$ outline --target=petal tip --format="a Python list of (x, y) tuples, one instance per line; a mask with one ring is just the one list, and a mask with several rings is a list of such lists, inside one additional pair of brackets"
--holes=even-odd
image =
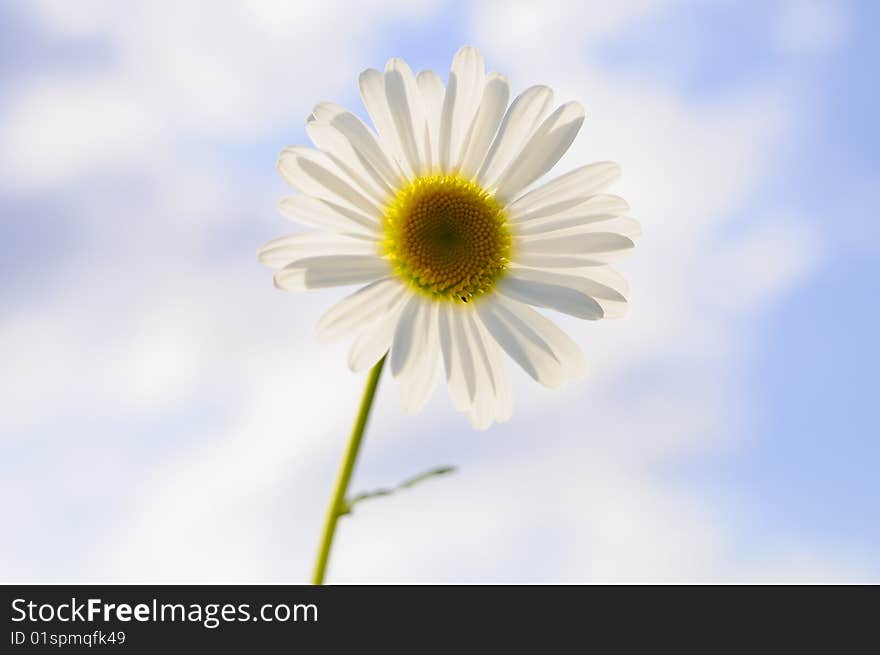
[(575, 116), (580, 116), (582, 120), (585, 117), (586, 113), (585, 107), (578, 101), (569, 101), (564, 105), (571, 110)]
[(362, 85), (371, 78), (375, 78), (377, 75), (381, 77), (382, 73), (374, 68), (369, 68), (363, 70), (358, 76), (358, 81), (360, 85)]
[(478, 48), (472, 45), (466, 44), (459, 48), (455, 55), (456, 58), (463, 57), (473, 57), (477, 58), (482, 57)]
[(410, 67), (404, 59), (399, 57), (393, 57), (386, 61), (385, 72), (398, 71), (409, 71)]

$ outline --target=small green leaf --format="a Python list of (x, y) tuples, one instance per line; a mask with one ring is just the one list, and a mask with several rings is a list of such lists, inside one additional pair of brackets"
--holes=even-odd
[(407, 479), (392, 488), (381, 488), (367, 492), (360, 493), (346, 500), (345, 505), (340, 510), (339, 515), (342, 516), (352, 513), (355, 505), (363, 501), (367, 500), (391, 495), (399, 491), (410, 488), (430, 478), (448, 474), (453, 472), (457, 469), (452, 466), (439, 466)]
[(400, 483), (397, 487), (397, 489), (409, 488), (429, 478), (448, 474), (455, 471), (455, 467), (451, 466), (439, 466), (408, 479)]

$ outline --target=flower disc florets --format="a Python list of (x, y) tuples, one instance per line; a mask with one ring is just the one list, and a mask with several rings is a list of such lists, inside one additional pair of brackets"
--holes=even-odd
[(395, 272), (413, 288), (432, 297), (461, 302), (466, 302), (491, 290), (510, 262), (511, 238), (503, 208), (492, 196), (475, 183), (454, 175), (430, 175), (417, 178), (401, 189), (390, 203), (383, 218), (384, 238), (382, 244), (384, 253), (392, 262)]

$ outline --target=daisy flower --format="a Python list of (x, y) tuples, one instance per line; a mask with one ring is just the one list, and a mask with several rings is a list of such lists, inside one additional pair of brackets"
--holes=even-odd
[(375, 131), (349, 110), (327, 101), (316, 105), (305, 126), (315, 148), (296, 146), (283, 149), (277, 165), (282, 176), (299, 194), (281, 200), (281, 213), (316, 230), (277, 238), (260, 248), (259, 260), (275, 269), (274, 285), (288, 291), (355, 285), (361, 287), (331, 308), (317, 323), (320, 340), (353, 339), (348, 362), (353, 371), (365, 370), (388, 358), (392, 373), (399, 383), (403, 410), (414, 414), (424, 406), (443, 368), (454, 407), (466, 414), (477, 429), (512, 416), (512, 394), (505, 354), (539, 383), (554, 388), (587, 372), (582, 350), (535, 306), (590, 320), (621, 316), (626, 306), (627, 283), (607, 263), (634, 246), (639, 223), (625, 216), (629, 208), (623, 199), (605, 192), (621, 173), (617, 163), (590, 163), (535, 187), (569, 148), (584, 121), (582, 105), (571, 101), (554, 108), (554, 93), (547, 86), (531, 86), (510, 102), (509, 81), (499, 73), (486, 73), (482, 56), (474, 47), (464, 47), (454, 56), (447, 85), (430, 70), (415, 74), (401, 58), (390, 59), (383, 72), (368, 69), (359, 76), (360, 93)]

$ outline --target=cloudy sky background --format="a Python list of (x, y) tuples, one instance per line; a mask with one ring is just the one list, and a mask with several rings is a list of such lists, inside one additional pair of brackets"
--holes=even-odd
[(345, 366), (345, 344), (323, 347), (312, 337), (315, 320), (342, 291), (299, 296), (280, 293), (254, 255), (267, 239), (297, 230), (274, 209), (286, 189), (273, 168), (280, 147), (306, 142), (303, 121), (317, 100), (339, 101), (365, 116), (357, 94), (356, 75), (396, 55), (445, 75), (453, 53), (465, 42), (483, 49), (489, 69), (507, 73), (515, 92), (540, 82), (587, 106), (585, 128), (558, 170), (603, 158), (621, 162), (625, 175), (618, 186), (646, 230), (634, 256), (621, 266), (633, 285), (628, 317), (594, 324), (558, 318), (588, 353), (590, 378), (552, 393), (516, 373), (514, 418), (485, 432), (473, 432), (440, 386), (420, 416), (403, 416), (392, 379), (384, 379), (352, 490), (388, 486), (434, 465), (456, 465), (455, 474), (362, 506), (341, 522), (328, 578), (332, 582), (880, 581), (880, 442), (875, 425), (880, 243), (876, 210), (880, 185), (877, 2), (444, 2), (440, 0), (369, 0), (356, 3), (26, 1), (0, 3), (0, 487), (0, 580), (7, 582), (304, 582), (308, 578), (326, 502), (364, 380)]

